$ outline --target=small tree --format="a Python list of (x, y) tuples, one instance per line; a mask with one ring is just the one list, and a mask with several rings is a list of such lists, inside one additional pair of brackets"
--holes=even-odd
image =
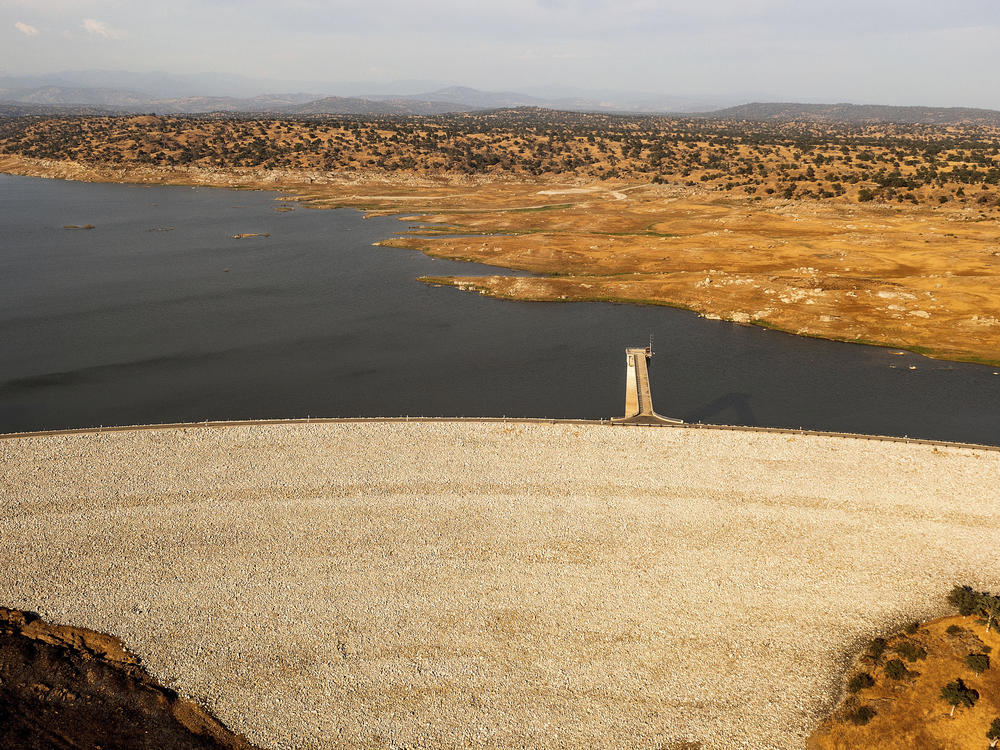
[(988, 654), (984, 653), (970, 653), (965, 657), (965, 661), (968, 667), (977, 674), (980, 674), (988, 669), (990, 665), (990, 660)]
[(992, 624), (995, 621), (1000, 620), (1000, 596), (993, 596), (984, 593), (980, 598), (980, 608), (987, 621), (987, 632), (989, 632)]
[(921, 646), (910, 641), (904, 641), (895, 647), (895, 651), (901, 656), (911, 663), (919, 659), (925, 659), (927, 655), (926, 649)]
[(957, 679), (941, 687), (940, 697), (953, 707), (949, 715), (953, 716), (956, 707), (960, 705), (971, 708), (975, 704), (979, 697), (979, 692), (967, 687), (962, 679)]
[(878, 662), (887, 647), (887, 643), (885, 639), (877, 637), (869, 644), (867, 651), (868, 656), (874, 661)]
[(895, 680), (903, 680), (909, 673), (903, 662), (899, 659), (894, 659), (887, 661), (884, 668), (886, 676)]
[(869, 673), (860, 673), (855, 675), (849, 682), (848, 687), (848, 691), (852, 693), (856, 693), (863, 689), (871, 687), (874, 685), (874, 680)]
[(948, 595), (948, 603), (958, 609), (960, 615), (965, 616), (971, 615), (976, 611), (979, 597), (975, 591), (969, 586), (958, 586), (956, 585)]
[(999, 743), (1000, 745), (1000, 717), (996, 717), (992, 722), (986, 734), (987, 737), (990, 741), (990, 748), (996, 748)]
[(876, 715), (876, 711), (872, 707), (865, 705), (858, 707), (858, 710), (849, 716), (852, 722), (857, 725), (865, 725)]
[(967, 586), (955, 586), (948, 596), (949, 603), (956, 607), (962, 616), (977, 614), (985, 618), (987, 633), (991, 630), (993, 623), (1000, 620), (1000, 596), (991, 595), (987, 592), (978, 592)]

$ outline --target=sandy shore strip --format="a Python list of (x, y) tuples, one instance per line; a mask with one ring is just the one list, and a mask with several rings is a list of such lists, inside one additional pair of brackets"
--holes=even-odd
[(256, 425), (58, 435), (0, 440), (0, 605), (33, 610), (50, 620), (122, 637), (157, 679), (204, 704), (229, 726), (263, 747), (609, 747), (798, 748), (838, 697), (846, 656), (870, 637), (898, 623), (945, 613), (944, 595), (955, 582), (995, 590), (1000, 582), (1000, 452), (809, 436), (711, 430), (623, 429), (603, 425), (365, 422), (303, 425)]

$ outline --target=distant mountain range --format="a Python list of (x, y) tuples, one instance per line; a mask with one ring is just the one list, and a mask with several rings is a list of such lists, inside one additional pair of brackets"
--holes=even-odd
[(935, 107), (841, 104), (750, 103), (704, 113), (699, 116), (717, 119), (760, 121), (804, 121), (854, 123), (858, 124), (874, 122), (939, 125), (964, 123), (1000, 126), (1000, 111), (987, 109), (950, 107), (946, 108)]
[(198, 96), (158, 99), (140, 91), (126, 89), (73, 87), (49, 85), (33, 88), (4, 88), (0, 78), (0, 103), (66, 107), (98, 107), (109, 110), (131, 113), (155, 111), (165, 113), (200, 113), (217, 111), (250, 112), (279, 111), (312, 101), (316, 97), (306, 94), (264, 95), (246, 98)]
[[(751, 103), (717, 110), (689, 98), (608, 92), (580, 92), (580, 96), (537, 96), (515, 92), (490, 92), (464, 87), (450, 87), (408, 95), (376, 94), (361, 96), (321, 96), (311, 93), (268, 94), (244, 97), (199, 95), (163, 97), (135, 88), (69, 85), (72, 76), (65, 74), (66, 79), (50, 77), (22, 78), (0, 77), (0, 112), (10, 115), (53, 113), (63, 114), (134, 113), (178, 114), (243, 113), (299, 116), (338, 115), (429, 115), (527, 107), (576, 112), (635, 114), (685, 114), (696, 117), (765, 122), (801, 121), (858, 123), (877, 122), (936, 125), (966, 123), (1000, 126), (1000, 110), (841, 104)], [(139, 74), (106, 74), (113, 82), (157, 82), (157, 91), (178, 91), (184, 84), (184, 77), (144, 78)], [(79, 74), (80, 81), (91, 80)]]
[(542, 97), (513, 92), (489, 92), (463, 87), (452, 87), (409, 95), (321, 96), (304, 93), (262, 95), (251, 97), (206, 96), (158, 97), (137, 89), (59, 85), (53, 83), (32, 87), (20, 85), (25, 79), (0, 79), (0, 103), (60, 106), (99, 107), (125, 112), (155, 112), (162, 114), (221, 112), (262, 112), (290, 114), (416, 114), (421, 115), (529, 106), (557, 110), (588, 112), (664, 113), (685, 110), (703, 110), (711, 108), (690, 99), (627, 94), (601, 99), (585, 97)]
[(370, 98), (350, 97), (335, 97), (331, 96), (301, 104), (287, 107), (280, 110), (283, 114), (304, 115), (341, 114), (374, 115), (389, 114), (412, 115), (431, 115), (471, 111), (481, 108), (473, 106), (440, 100), (394, 97), (374, 97)]
[[(666, 96), (641, 92), (583, 89), (561, 86), (537, 86), (523, 92), (491, 92), (414, 80), (383, 83), (270, 80), (230, 74), (183, 74), (105, 70), (80, 70), (28, 76), (0, 76), (0, 101), (39, 104), (100, 106), (132, 111), (212, 111), (280, 111), (281, 103), (257, 96), (261, 91), (308, 92), (300, 94), (278, 94), (275, 99), (288, 98), (292, 106), (325, 99), (334, 114), (353, 107), (351, 113), (361, 114), (411, 110), (415, 113), (437, 113), (440, 108), (427, 106), (427, 102), (448, 105), (448, 111), (462, 111), (530, 106), (573, 111), (634, 112), (652, 113), (704, 111), (745, 101), (739, 97), (702, 97)], [(392, 109), (380, 110), (373, 102), (394, 102)], [(361, 100), (352, 104), (339, 99)]]

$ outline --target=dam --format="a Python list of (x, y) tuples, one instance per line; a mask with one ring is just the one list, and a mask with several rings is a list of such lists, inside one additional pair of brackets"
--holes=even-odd
[[(927, 359), (915, 353), (799, 337), (763, 328), (710, 320), (680, 309), (599, 303), (518, 304), (416, 282), (422, 276), (489, 276), (497, 267), (430, 258), (412, 250), (372, 246), (408, 226), (391, 217), (369, 217), (352, 210), (274, 212), (274, 193), (202, 188), (77, 183), (0, 175), (4, 270), (0, 277), (0, 433), (126, 425), (309, 418), (490, 417), (594, 420), (623, 417), (621, 359), (625, 345), (645, 346), (647, 331), (656, 337), (655, 357), (646, 361), (658, 411), (687, 423), (830, 431), (1000, 445), (1000, 368)], [(232, 240), (234, 234), (253, 230), (272, 233), (266, 240)], [(63, 224), (94, 225), (93, 231), (63, 231)]]

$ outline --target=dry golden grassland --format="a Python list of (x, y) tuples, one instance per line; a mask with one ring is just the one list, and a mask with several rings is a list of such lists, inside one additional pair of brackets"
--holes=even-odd
[(542, 300), (609, 300), (673, 305), (741, 323), (756, 323), (812, 336), (903, 347), (942, 358), (1000, 361), (1000, 241), (995, 223), (971, 221), (925, 209), (872, 208), (843, 203), (764, 201), (750, 205), (743, 200), (660, 186), (614, 189), (602, 186), (593, 193), (533, 197), (538, 204), (563, 200), (565, 204), (506, 210), (448, 212), (426, 206), (429, 213), (418, 218), (467, 236), (458, 239), (439, 232), (405, 236), (382, 244), (415, 247), (436, 257), (475, 261), (534, 272), (534, 277), (499, 276), (430, 279), (504, 298)]
[(415, 248), (437, 257), (474, 261), (532, 272), (533, 277), (437, 278), (427, 280), (510, 299), (626, 301), (686, 307), (707, 316), (774, 327), (806, 335), (900, 347), (943, 358), (1000, 363), (1000, 130), (984, 126), (825, 125), (813, 123), (763, 124), (514, 111), (479, 115), (297, 121), (195, 118), (28, 118), (0, 121), (0, 171), (84, 179), (282, 188), (315, 207), (350, 206), (385, 214), (405, 213), (418, 230), (382, 243)]
[[(986, 734), (993, 720), (1000, 717), (1000, 670), (996, 663), (1000, 656), (1000, 635), (994, 626), (990, 631), (974, 617), (953, 616), (921, 624), (915, 633), (899, 635), (889, 640), (885, 653), (875, 660), (868, 653), (859, 657), (852, 672), (871, 675), (875, 684), (850, 694), (809, 739), (808, 750), (910, 750), (914, 748), (947, 748), (951, 750), (984, 750), (990, 745)], [(941, 687), (959, 678), (980, 696), (972, 707), (957, 707), (953, 715), (950, 706), (941, 696)], [(986, 652), (993, 664), (978, 674), (965, 661), (968, 654)], [(907, 673), (898, 680), (886, 675), (885, 664), (897, 658), (904, 663)], [(862, 706), (872, 709), (875, 715), (866, 723), (858, 724), (854, 718)], [(912, 643), (911, 655), (926, 654), (911, 661), (895, 650)]]

